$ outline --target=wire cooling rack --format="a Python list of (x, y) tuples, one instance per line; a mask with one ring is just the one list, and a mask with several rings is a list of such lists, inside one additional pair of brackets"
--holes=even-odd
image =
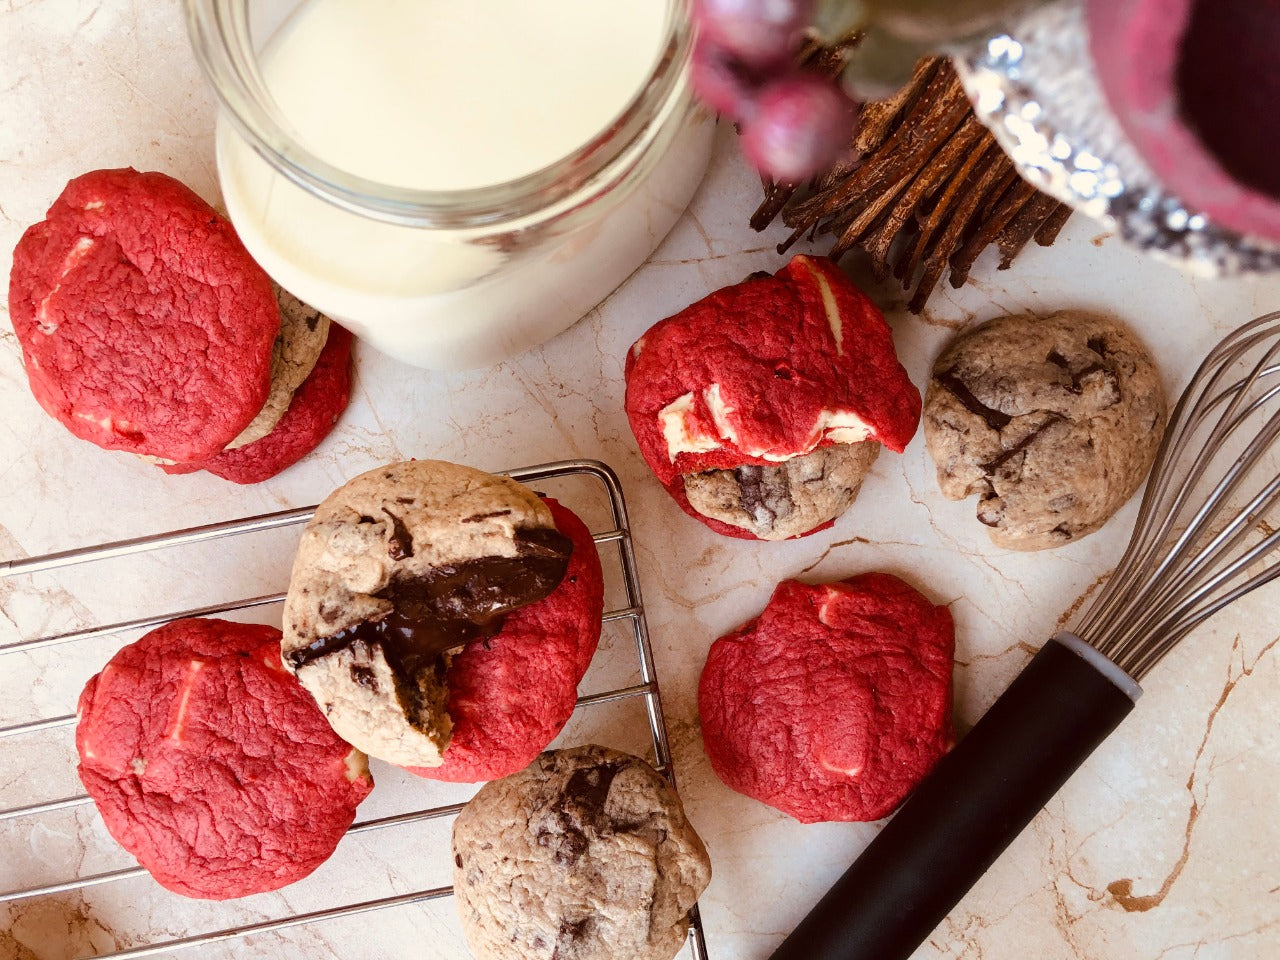
[[(589, 460), (573, 460), (505, 471), (506, 475), (527, 484), (555, 478), (584, 477), (599, 483), (606, 495), (613, 526), (592, 534), (597, 545), (615, 544), (625, 604), (604, 613), (603, 622), (626, 621), (633, 632), (641, 682), (581, 697), (576, 708), (643, 697), (657, 767), (674, 783), (671, 755), (645, 617), (624, 498), (618, 477), (606, 464)], [(315, 513), (313, 506), (18, 560), (0, 562), (0, 580), (187, 545), (301, 525)], [(147, 944), (99, 957), (122, 958), (153, 957), (330, 920), (442, 899), (452, 894), (452, 887), (441, 886), (264, 920)], [(223, 614), (283, 603), (283, 592), (212, 604), (0, 645), (0, 656), (152, 628), (177, 618)], [(0, 893), (0, 905), (76, 891), (146, 875), (141, 867), (130, 867)], [(425, 808), (353, 824), (348, 834), (360, 834), (388, 827), (452, 817), (462, 809), (462, 803)], [(92, 804), (86, 795), (76, 795), (0, 810), (0, 824)], [(62, 727), (72, 735), (76, 717), (73, 713), (0, 727), (0, 742)], [(696, 905), (690, 915), (689, 950), (695, 960), (708, 960), (703, 929)]]

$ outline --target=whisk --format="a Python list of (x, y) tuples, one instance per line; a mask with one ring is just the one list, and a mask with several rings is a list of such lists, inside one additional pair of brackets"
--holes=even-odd
[(1233, 601), (1280, 576), (1280, 565), (1268, 561), (1280, 542), (1280, 532), (1265, 520), (1280, 500), (1280, 315), (1272, 312), (1232, 332), (1209, 353), (1180, 398), (1158, 453), (1129, 547), (1107, 584), (1071, 633), (1060, 633), (1047, 643), (958, 746), (942, 760), (853, 865), (773, 955), (773, 960), (905, 960), (1093, 751), (1131, 711), (1142, 691), (1138, 683), (1187, 633)]

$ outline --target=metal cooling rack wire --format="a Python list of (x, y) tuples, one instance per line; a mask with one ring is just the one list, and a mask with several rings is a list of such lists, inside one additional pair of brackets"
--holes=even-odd
[[(619, 479), (608, 465), (595, 460), (571, 460), (506, 471), (506, 475), (526, 484), (554, 478), (587, 477), (600, 483), (608, 497), (613, 528), (593, 534), (596, 544), (617, 543), (626, 605), (604, 613), (603, 622), (630, 621), (642, 680), (637, 684), (580, 697), (577, 708), (643, 697), (657, 766), (674, 783), (670, 749), (644, 611), (625, 502)], [(314, 514), (314, 506), (22, 559), (0, 562), (0, 580), (130, 555), (266, 531), (305, 523)], [(421, 890), (237, 926), (138, 947), (103, 956), (98, 960), (122, 960), (156, 956), (328, 920), (450, 897), (453, 888), (445, 886)], [(283, 602), (284, 593), (274, 593), (0, 645), (0, 656), (154, 627), (178, 618), (220, 614)], [(143, 867), (133, 867), (7, 892), (0, 892), (0, 904), (70, 892), (143, 875)], [(357, 823), (348, 830), (350, 835), (457, 815), (463, 804), (449, 804)], [(88, 796), (80, 795), (0, 810), (0, 823), (90, 804)], [(0, 741), (49, 729), (74, 726), (76, 717), (71, 714), (0, 727)], [(690, 913), (689, 945), (694, 960), (708, 960), (704, 931), (696, 905)]]

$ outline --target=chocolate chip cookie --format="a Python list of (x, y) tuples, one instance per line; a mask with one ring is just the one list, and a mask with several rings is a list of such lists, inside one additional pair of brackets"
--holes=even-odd
[(499, 634), (507, 614), (550, 596), (563, 579), (573, 550), (572, 541), (557, 530), (552, 513), (534, 492), (507, 478), (442, 461), (409, 461), (381, 467), (357, 477), (324, 500), (304, 532), (294, 566), (284, 612), (283, 660), (322, 707), (338, 734), (371, 755), (398, 765), (439, 766), (451, 733), (446, 676), (449, 655), (470, 642)]
[(774, 465), (744, 465), (731, 470), (717, 470), (684, 475), (684, 490), (689, 503), (700, 515), (743, 529), (762, 540), (778, 540), (801, 536), (840, 515), (852, 505), (881, 448), (879, 443), (868, 441), (852, 444), (834, 444)]
[(686, 939), (689, 911), (710, 879), (710, 862), (702, 842), (686, 818), (678, 796), (664, 778), (642, 759), (598, 745), (543, 753), (524, 772), (484, 786), (459, 815), (453, 827), (454, 887), (463, 927), (472, 950), (480, 960), (671, 960)]
[(1159, 375), (1149, 354), (1130, 332), (1112, 318), (1078, 311), (1064, 311), (1044, 317), (1010, 316), (989, 321), (957, 337), (936, 361), (924, 407), (924, 431), (943, 495), (954, 500), (978, 495), (977, 515), (996, 544), (1013, 549), (1036, 550), (1064, 545), (1096, 530), (1133, 495), (1151, 468), (1166, 422), (1166, 402)]

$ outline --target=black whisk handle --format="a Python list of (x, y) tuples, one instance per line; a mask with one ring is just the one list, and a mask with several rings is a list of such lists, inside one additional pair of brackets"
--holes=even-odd
[(933, 770), (857, 860), (779, 948), (771, 960), (906, 960), (1084, 761), (1132, 709), (1141, 691), (1136, 682), (1078, 638), (1064, 633), (1046, 644), (964, 739)]

